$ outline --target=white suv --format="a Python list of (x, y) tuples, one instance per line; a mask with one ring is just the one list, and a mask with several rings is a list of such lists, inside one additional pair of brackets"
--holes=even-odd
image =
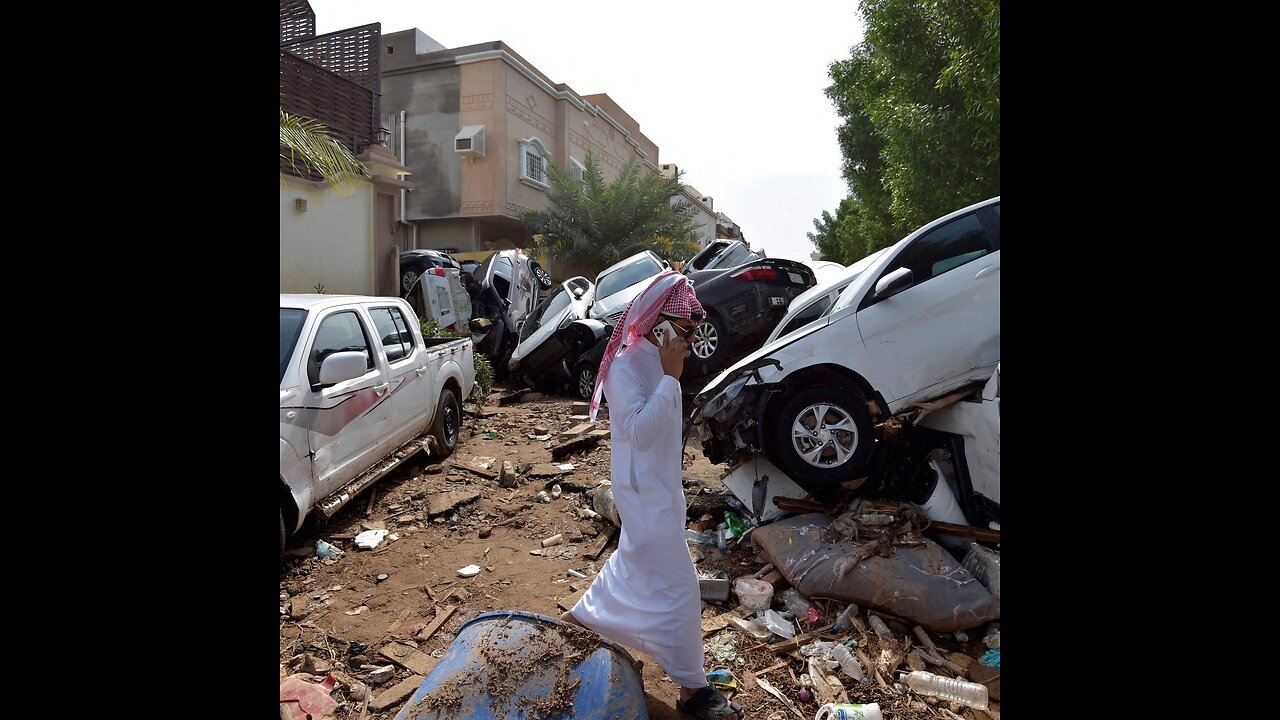
[(705, 453), (712, 462), (732, 461), (759, 451), (811, 490), (862, 476), (873, 446), (872, 417), (882, 420), (906, 408), (992, 376), (1000, 358), (1000, 198), (996, 197), (944, 216), (920, 228), (883, 252), (847, 285), (827, 313), (782, 335), (720, 374), (698, 395), (694, 418)]

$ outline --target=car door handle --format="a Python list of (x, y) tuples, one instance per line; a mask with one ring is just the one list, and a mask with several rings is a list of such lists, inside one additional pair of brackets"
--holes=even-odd
[(424, 375), (428, 367), (424, 366), (414, 369), (418, 376)]
[(380, 396), (385, 393), (385, 392), (389, 386), (389, 382), (385, 382), (381, 384), (373, 387), (376, 395)]
[(975, 274), (975, 280), (999, 271), (1000, 267), (998, 264), (995, 264), (984, 267)]

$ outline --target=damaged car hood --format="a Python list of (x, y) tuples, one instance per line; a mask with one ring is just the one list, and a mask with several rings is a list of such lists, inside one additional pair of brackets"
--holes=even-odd
[[(799, 329), (768, 344), (743, 358), (732, 366), (719, 374), (701, 390), (696, 398), (696, 402), (700, 403), (711, 397), (732, 379), (736, 378), (741, 373), (742, 369), (792, 344), (805, 337), (826, 327), (829, 321), (829, 319), (820, 322), (816, 322)], [(761, 379), (767, 382), (767, 377)], [(776, 369), (771, 372), (780, 371)], [(767, 368), (762, 368), (762, 372)]]

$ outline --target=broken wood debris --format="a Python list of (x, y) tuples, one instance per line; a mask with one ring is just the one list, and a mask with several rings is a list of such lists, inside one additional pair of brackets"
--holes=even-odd
[(553, 460), (558, 460), (577, 451), (593, 447), (602, 440), (609, 437), (611, 431), (605, 430), (594, 430), (584, 435), (576, 438), (557, 446), (551, 448), (551, 452)]
[(420, 675), (415, 674), (401, 681), (391, 688), (378, 695), (368, 706), (371, 710), (380, 711), (390, 707), (402, 701), (413, 694), (425, 679), (426, 672)]
[(610, 525), (607, 529), (598, 536), (597, 541), (591, 550), (583, 555), (586, 558), (592, 560), (598, 559), (600, 555), (604, 552), (614, 536), (618, 531), (617, 527)]
[(415, 636), (418, 640), (425, 641), (429, 640), (434, 634), (456, 611), (459, 607), (452, 605), (445, 605), (437, 609), (435, 617), (431, 623), (423, 629)]
[(520, 401), (520, 397), (526, 393), (531, 392), (532, 388), (523, 388), (502, 396), (497, 399), (498, 404), (503, 406), (515, 404)]

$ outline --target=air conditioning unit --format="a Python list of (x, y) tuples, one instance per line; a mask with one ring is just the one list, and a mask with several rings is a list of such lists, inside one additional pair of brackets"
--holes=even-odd
[(475, 158), (485, 158), (485, 125), (470, 125), (462, 127), (460, 131), (455, 137), (455, 152), (461, 156)]

